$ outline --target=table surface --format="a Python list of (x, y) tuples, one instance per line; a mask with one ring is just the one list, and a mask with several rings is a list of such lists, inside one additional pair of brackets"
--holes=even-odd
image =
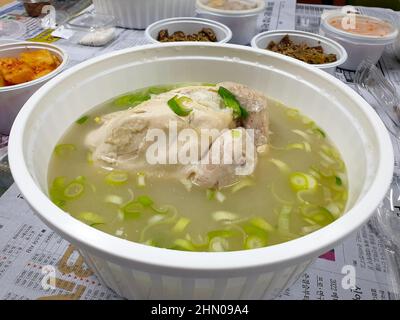
[(0, 6), (2, 6), (10, 3), (14, 1), (15, 0), (0, 0)]

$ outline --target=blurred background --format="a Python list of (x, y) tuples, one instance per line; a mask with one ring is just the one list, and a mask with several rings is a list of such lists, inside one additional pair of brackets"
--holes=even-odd
[(319, 4), (336, 5), (351, 5), (368, 6), (379, 7), (390, 8), (394, 10), (400, 10), (400, 0), (299, 0), (296, 2), (301, 3)]

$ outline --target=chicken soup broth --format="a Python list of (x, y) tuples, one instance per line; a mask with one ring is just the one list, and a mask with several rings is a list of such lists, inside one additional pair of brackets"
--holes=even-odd
[[(140, 243), (170, 249), (196, 251), (229, 251), (258, 248), (277, 244), (294, 239), (315, 231), (331, 223), (343, 214), (346, 204), (348, 187), (345, 167), (340, 155), (324, 131), (313, 121), (296, 110), (271, 99), (266, 100), (268, 108), (268, 132), (266, 144), (257, 149), (257, 160), (252, 173), (227, 180), (227, 170), (219, 178), (217, 170), (225, 170), (224, 165), (219, 165), (206, 180), (197, 177), (202, 171), (193, 171), (187, 176), (181, 176), (179, 172), (186, 172), (186, 165), (182, 165), (178, 174), (172, 174), (168, 164), (155, 166), (150, 164), (138, 166), (131, 163), (143, 161), (138, 155), (129, 158), (125, 149), (116, 162), (99, 155), (99, 149), (109, 148), (111, 136), (104, 137), (108, 131), (102, 128), (116, 124), (111, 115), (122, 116), (138, 108), (138, 113), (129, 114), (134, 119), (145, 112), (139, 108), (161, 108), (170, 116), (184, 119), (193, 125), (201, 110), (213, 112), (207, 108), (221, 108), (220, 112), (227, 112), (237, 127), (255, 126), (255, 121), (235, 119), (235, 109), (228, 98), (238, 103), (247, 117), (258, 116), (248, 104), (254, 94), (246, 94), (246, 101), (234, 85), (188, 85), (145, 88), (104, 103), (83, 116), (72, 125), (56, 146), (50, 162), (48, 178), (50, 196), (53, 202), (72, 216), (97, 229), (121, 238)], [(184, 113), (178, 114), (171, 101), (193, 101), (202, 101), (201, 106), (183, 109), (193, 115), (191, 122), (185, 118)], [(208, 93), (216, 101), (216, 107), (205, 99)], [(93, 133), (97, 133), (95, 146), (88, 141)], [(238, 130), (229, 122), (227, 130)], [(127, 122), (121, 122), (127, 114), (119, 120), (126, 130)], [(110, 129), (113, 134), (122, 127), (114, 127)], [(217, 87), (222, 101), (217, 99)], [(238, 131), (233, 131), (231, 136), (235, 136)], [(251, 90), (243, 86), (242, 90)]]

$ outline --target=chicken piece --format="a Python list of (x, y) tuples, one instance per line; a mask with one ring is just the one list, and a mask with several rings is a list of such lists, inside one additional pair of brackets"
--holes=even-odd
[[(90, 133), (86, 138), (85, 143), (92, 152), (92, 156), (94, 163), (103, 167), (108, 167), (134, 171), (145, 170), (149, 168), (149, 161), (147, 151), (154, 141), (147, 141), (146, 136), (154, 129), (163, 132), (169, 141), (167, 147), (176, 142), (178, 156), (182, 146), (184, 145), (184, 141), (175, 141), (170, 135), (170, 126), (176, 124), (178, 134), (184, 129), (192, 129), (199, 134), (201, 130), (215, 130), (220, 131), (226, 128), (233, 127), (234, 123), (231, 110), (220, 107), (220, 99), (214, 88), (194, 86), (178, 89), (158, 95), (149, 100), (142, 103), (134, 108), (106, 115), (102, 119), (103, 123), (100, 128)], [(178, 117), (170, 108), (166, 102), (177, 95), (188, 97), (192, 100), (188, 106), (193, 110), (188, 117)], [(184, 174), (181, 170), (185, 166), (177, 163), (177, 165), (166, 166), (161, 164), (153, 164), (151, 168), (152, 174), (159, 175), (164, 171), (168, 174), (178, 176), (182, 179)], [(200, 139), (196, 139), (198, 143), (194, 147), (199, 152), (196, 161), (202, 156), (202, 150), (200, 144)]]
[(12, 85), (24, 83), (33, 80), (35, 76), (34, 72), (30, 66), (21, 61), (16, 58), (5, 58), (0, 60), (0, 69), (3, 75), (5, 81)]
[(209, 151), (201, 160), (199, 164), (190, 168), (189, 174), (192, 178), (193, 183), (202, 187), (209, 188), (222, 188), (233, 184), (238, 181), (241, 177), (252, 174), (256, 165), (257, 159), (257, 152), (255, 151), (254, 138), (243, 128), (236, 128), (229, 130), (225, 130), (213, 143)]
[[(103, 116), (101, 126), (86, 137), (85, 143), (92, 152), (92, 159), (97, 166), (137, 172), (143, 170), (146, 174), (179, 179), (190, 178), (195, 184), (207, 188), (220, 188), (233, 184), (243, 176), (252, 174), (256, 164), (258, 147), (266, 147), (268, 129), (267, 98), (260, 93), (239, 84), (227, 82), (220, 84), (234, 93), (242, 106), (248, 110), (249, 117), (239, 123), (234, 119), (232, 109), (226, 107), (218, 93), (218, 86), (188, 86), (157, 95), (133, 108)], [(186, 116), (179, 116), (168, 106), (168, 101), (175, 97), (186, 97), (185, 107), (193, 110)], [(165, 140), (160, 149), (155, 147), (155, 140), (159, 140), (158, 133), (156, 139), (147, 139), (156, 132), (164, 134)], [(195, 135), (194, 140), (181, 140), (180, 135), (186, 129)], [(183, 163), (180, 159), (188, 152), (188, 145), (191, 152), (196, 151), (190, 161)], [(176, 126), (176, 136), (170, 129)], [(177, 160), (171, 159), (171, 150)]]
[(269, 125), (268, 104), (267, 97), (262, 93), (241, 84), (230, 82), (223, 82), (218, 84), (218, 87), (221, 86), (227, 89), (233, 93), (243, 108), (246, 109), (249, 114), (247, 118), (242, 121), (241, 125), (247, 129), (254, 129), (255, 141), (256, 146), (259, 147), (267, 145)]

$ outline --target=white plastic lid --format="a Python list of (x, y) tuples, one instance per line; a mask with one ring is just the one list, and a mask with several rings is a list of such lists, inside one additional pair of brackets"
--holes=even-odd
[(74, 18), (68, 22), (68, 27), (75, 29), (84, 30), (89, 32), (98, 30), (112, 28), (116, 26), (114, 17), (109, 15), (98, 14), (89, 12), (80, 15)]
[(339, 29), (331, 25), (330, 22), (333, 19), (342, 17), (351, 19), (351, 16), (344, 13), (339, 13), (335, 12), (330, 14), (329, 13), (324, 16), (323, 15), (321, 27), (327, 31), (334, 34), (339, 38), (353, 41), (355, 43), (383, 44), (389, 44), (393, 42), (396, 38), (398, 34), (398, 30), (391, 22), (380, 19), (375, 17), (357, 14), (356, 17), (359, 18), (371, 20), (390, 26), (392, 30), (391, 32), (384, 36), (377, 36), (358, 34)]
[(0, 20), (0, 38), (13, 39), (17, 39), (21, 37), (25, 34), (26, 30), (26, 28), (24, 24), (20, 22), (13, 20)]

